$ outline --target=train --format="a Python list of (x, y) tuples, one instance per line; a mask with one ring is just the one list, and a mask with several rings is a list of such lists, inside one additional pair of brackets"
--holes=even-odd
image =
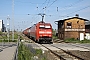
[(35, 42), (42, 43), (53, 43), (52, 38), (52, 27), (50, 23), (48, 23), (40, 21), (41, 22), (39, 22), (35, 24), (31, 27), (28, 28), (23, 31), (23, 35), (24, 34), (28, 37), (35, 41)]
[(23, 34), (27, 36), (28, 37), (30, 37), (30, 28), (26, 28), (23, 32)]

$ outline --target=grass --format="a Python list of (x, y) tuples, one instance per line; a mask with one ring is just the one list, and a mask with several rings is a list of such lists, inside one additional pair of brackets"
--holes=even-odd
[(53, 31), (52, 37), (53, 39), (57, 39), (59, 37), (56, 36), (56, 32), (53, 28), (52, 33)]
[[(2, 42), (8, 42), (8, 39), (7, 32), (0, 32), (0, 42), (4, 41)], [(14, 34), (14, 39), (15, 39), (17, 40), (12, 40), (12, 32), (10, 32), (9, 37), (9, 42), (17, 42), (18, 37), (18, 33), (16, 31)], [(23, 38), (21, 35), (20, 37), (21, 41)]]
[(24, 44), (23, 46), (22, 42), (18, 49), (18, 60), (31, 60), (33, 56), (33, 55), (29, 50), (27, 47), (26, 48)]
[(53, 36), (52, 38), (55, 39), (53, 40), (58, 39), (58, 37), (54, 35)]
[(22, 43), (21, 43), (18, 49), (18, 60), (37, 60), (35, 57), (38, 57), (38, 60), (46, 60), (47, 59), (43, 56), (42, 51), (41, 49), (35, 49), (35, 54), (32, 53), (28, 47), (27, 47)]
[(78, 40), (73, 38), (70, 38), (63, 40), (67, 43), (90, 43), (90, 40), (85, 39), (80, 41), (81, 40)]

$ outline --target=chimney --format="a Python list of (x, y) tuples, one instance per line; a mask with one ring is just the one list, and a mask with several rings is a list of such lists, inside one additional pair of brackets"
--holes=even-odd
[(77, 17), (79, 17), (79, 14), (74, 15)]

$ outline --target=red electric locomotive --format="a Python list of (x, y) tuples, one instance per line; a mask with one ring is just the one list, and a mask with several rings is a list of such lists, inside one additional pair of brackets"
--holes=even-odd
[(46, 23), (41, 21), (41, 22), (38, 23), (33, 25), (30, 29), (30, 37), (34, 38), (36, 42), (40, 42), (38, 43), (44, 42), (48, 42), (46, 43), (51, 42), (52, 42), (52, 27), (50, 23)]

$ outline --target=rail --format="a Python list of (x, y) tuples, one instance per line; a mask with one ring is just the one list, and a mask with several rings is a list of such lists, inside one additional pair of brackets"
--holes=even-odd
[(46, 48), (52, 53), (59, 58), (64, 60), (65, 59), (61, 57), (61, 56), (54, 52), (52, 50), (41, 44), (42, 46)]
[[(62, 51), (64, 51), (62, 52), (73, 57), (79, 60), (85, 60), (81, 58), (77, 56), (76, 56), (71, 53), (64, 50), (55, 46), (51, 45), (52, 46), (61, 50)], [(54, 51), (53, 51), (47, 47), (41, 44), (42, 46), (46, 48), (52, 53), (59, 58), (61, 59), (59, 60), (66, 60), (66, 58), (59, 54)]]

